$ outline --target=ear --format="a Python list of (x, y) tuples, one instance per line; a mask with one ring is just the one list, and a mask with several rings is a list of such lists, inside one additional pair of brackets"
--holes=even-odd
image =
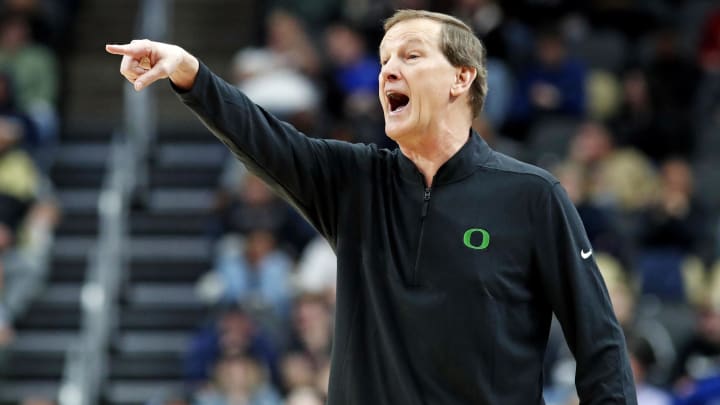
[(451, 96), (458, 96), (464, 93), (468, 92), (477, 75), (477, 70), (473, 67), (465, 66), (461, 66), (456, 68), (455, 81), (451, 89)]

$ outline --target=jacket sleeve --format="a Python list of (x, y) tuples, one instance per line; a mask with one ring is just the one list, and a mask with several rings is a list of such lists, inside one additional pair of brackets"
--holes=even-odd
[(301, 212), (306, 219), (331, 241), (335, 239), (337, 196), (348, 183), (347, 175), (358, 171), (352, 169), (352, 162), (359, 161), (353, 158), (369, 151), (367, 146), (334, 141), (309, 138), (290, 125), (278, 119), (253, 103), (239, 90), (212, 73), (202, 62), (194, 84), (187, 92), (174, 88), (179, 97), (249, 170), (260, 177), (281, 196)]
[(576, 388), (582, 405), (609, 404), (636, 405), (637, 400), (623, 332), (614, 314), (606, 287), (591, 252), (591, 247), (576, 209), (559, 183), (555, 183), (542, 197), (537, 209), (535, 244), (535, 254), (540, 272), (541, 283), (545, 296), (562, 327), (565, 338), (576, 360)]

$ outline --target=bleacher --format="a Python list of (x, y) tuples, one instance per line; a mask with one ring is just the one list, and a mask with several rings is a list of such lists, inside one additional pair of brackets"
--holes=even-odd
[(195, 297), (194, 284), (200, 276), (212, 267), (212, 251), (206, 234), (213, 189), (216, 185), (226, 153), (224, 147), (202, 132), (188, 135), (165, 134), (159, 138), (149, 177), (146, 203), (137, 205), (131, 212), (130, 222), (131, 255), (120, 299), (119, 323), (110, 347), (108, 384), (104, 392), (104, 403), (121, 405), (142, 404), (151, 396), (157, 396), (167, 390), (176, 391), (183, 387), (183, 356), (188, 346), (190, 334), (208, 318), (207, 306)]

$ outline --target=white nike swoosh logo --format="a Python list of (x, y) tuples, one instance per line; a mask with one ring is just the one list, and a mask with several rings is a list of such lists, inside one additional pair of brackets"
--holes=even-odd
[(581, 249), (580, 256), (581, 254), (582, 259), (588, 259), (592, 254), (592, 249), (588, 250), (590, 251), (585, 252), (584, 249)]

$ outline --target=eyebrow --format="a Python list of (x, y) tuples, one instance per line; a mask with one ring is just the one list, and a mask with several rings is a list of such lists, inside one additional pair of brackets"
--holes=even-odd
[[(412, 45), (418, 43), (423, 45), (427, 45), (427, 41), (417, 37), (413, 37), (411, 38), (406, 40), (402, 42), (401, 41), (401, 45), (406, 46)], [(378, 54), (381, 54), (382, 50), (382, 46), (383, 44), (382, 41), (378, 49)]]

